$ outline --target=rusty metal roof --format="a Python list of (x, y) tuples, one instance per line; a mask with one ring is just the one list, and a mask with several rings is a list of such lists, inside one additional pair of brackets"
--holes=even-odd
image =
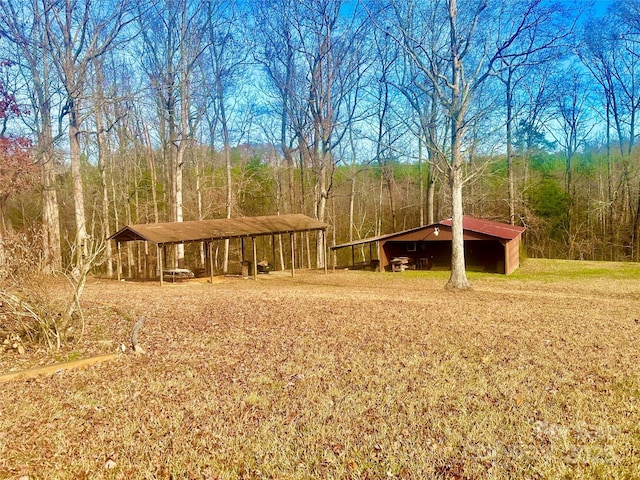
[(231, 238), (252, 237), (275, 234), (282, 234), (308, 231), (325, 230), (330, 226), (305, 215), (297, 214), (254, 217), (242, 217), (238, 218), (146, 224), (128, 225), (108, 238), (120, 242), (125, 242), (137, 240), (148, 241), (157, 244), (163, 244), (180, 243)]
[[(511, 240), (516, 238), (526, 230), (526, 228), (518, 226), (467, 216), (463, 216), (463, 229), (469, 231), (488, 235), (507, 240)], [(448, 219), (439, 223), (442, 225), (450, 227), (452, 226), (452, 219)]]
[[(479, 233), (502, 239), (509, 240), (516, 238), (527, 229), (526, 228), (478, 218), (467, 216), (463, 216), (463, 230)], [(445, 226), (450, 228), (452, 224), (452, 218), (435, 223), (389, 234), (357, 240), (339, 245), (331, 246), (333, 250), (362, 244), (375, 242), (388, 239), (424, 229), (431, 228), (438, 226)]]

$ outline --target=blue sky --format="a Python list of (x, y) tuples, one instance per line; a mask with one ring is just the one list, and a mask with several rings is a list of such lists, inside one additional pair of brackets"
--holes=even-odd
[[(592, 8), (594, 12), (598, 15), (601, 15), (605, 13), (607, 8), (611, 2), (611, 0), (594, 0)], [(575, 3), (589, 3), (589, 2), (585, 0), (581, 0), (579, 1)]]

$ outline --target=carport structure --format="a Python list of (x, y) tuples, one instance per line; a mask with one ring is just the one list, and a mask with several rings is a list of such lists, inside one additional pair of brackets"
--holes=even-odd
[[(363, 239), (331, 247), (334, 252), (339, 249), (352, 247), (352, 264), (355, 260), (354, 246), (369, 244), (369, 263), (379, 266), (380, 272), (391, 268), (393, 263), (397, 260), (416, 269), (425, 270), (450, 268), (452, 241), (451, 229), (452, 223), (451, 218), (437, 223), (381, 236)], [(506, 274), (512, 273), (519, 265), (519, 254), (521, 237), (526, 228), (488, 220), (465, 216), (463, 220), (463, 229), (465, 249), (465, 259), (467, 268)], [(376, 246), (377, 259), (373, 259), (374, 245)]]
[(241, 239), (244, 247), (244, 239), (250, 238), (252, 243), (253, 263), (253, 276), (257, 279), (257, 253), (255, 241), (257, 237), (266, 236), (271, 236), (273, 255), (275, 259), (275, 236), (285, 234), (290, 235), (292, 277), (295, 273), (295, 234), (303, 232), (316, 232), (322, 236), (322, 245), (326, 245), (326, 231), (329, 225), (302, 214), (281, 215), (175, 222), (127, 225), (108, 238), (116, 242), (118, 266), (118, 280), (121, 279), (122, 264), (120, 247), (122, 243), (134, 241), (141, 241), (153, 243), (157, 246), (160, 282), (164, 283), (163, 266), (164, 253), (166, 246), (204, 241), (210, 275), (213, 281), (213, 262), (212, 247), (213, 241), (229, 239)]

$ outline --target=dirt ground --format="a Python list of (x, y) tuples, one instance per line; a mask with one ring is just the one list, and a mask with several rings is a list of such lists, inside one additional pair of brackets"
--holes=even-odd
[[(447, 272), (378, 273), (355, 271), (273, 273), (254, 280), (231, 277), (166, 284), (91, 279), (82, 298), (86, 332), (73, 332), (74, 339), (57, 354), (30, 345), (22, 355), (10, 347), (0, 351), (0, 373), (47, 364), (125, 350), (116, 359), (79, 370), (61, 370), (52, 375), (0, 383), (0, 478), (123, 478), (284, 478), (640, 478), (640, 268), (634, 265), (529, 260), (512, 276), (470, 273), (471, 291), (445, 291)], [(129, 345), (133, 322), (143, 315), (146, 319), (138, 338), (146, 354), (133, 354)]]

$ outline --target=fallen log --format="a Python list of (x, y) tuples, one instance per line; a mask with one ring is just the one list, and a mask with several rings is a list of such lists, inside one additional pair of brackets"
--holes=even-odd
[(27, 379), (42, 375), (52, 375), (61, 370), (67, 370), (85, 368), (100, 362), (116, 359), (117, 354), (107, 354), (88, 358), (43, 366), (9, 373), (0, 375), (0, 383), (9, 382), (7, 381)]

